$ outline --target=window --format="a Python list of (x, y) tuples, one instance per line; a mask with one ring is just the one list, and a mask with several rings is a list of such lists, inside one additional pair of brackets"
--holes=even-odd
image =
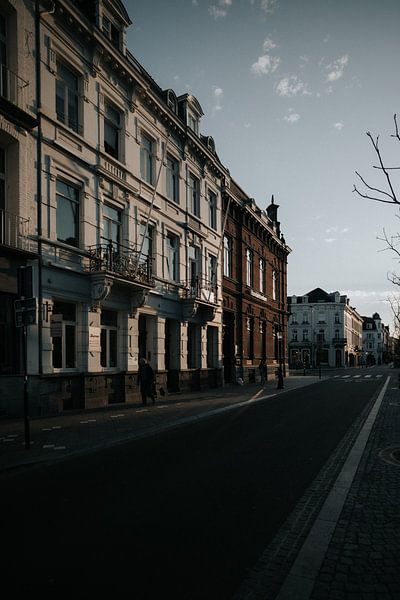
[(247, 320), (248, 345), (248, 358), (251, 360), (255, 359), (254, 358), (254, 317), (248, 317)]
[(76, 308), (74, 304), (65, 302), (54, 301), (53, 305), (52, 320), (53, 324), (56, 320), (58, 324), (56, 334), (52, 337), (53, 343), (53, 348), (52, 359), (53, 367), (57, 369), (72, 369), (76, 367)]
[(309, 339), (309, 334), (308, 330), (303, 330), (303, 341), (308, 341)]
[(197, 368), (201, 368), (201, 337), (200, 326), (196, 324), (188, 322), (188, 327), (187, 352), (187, 365), (189, 369)]
[(103, 309), (101, 315), (101, 329), (100, 344), (101, 348), (100, 361), (101, 366), (107, 368), (113, 368), (117, 367), (117, 325), (118, 317), (117, 312)]
[(265, 267), (265, 261), (262, 257), (259, 260), (259, 274), (260, 280), (259, 285), (259, 289), (262, 294), (265, 294), (266, 290), (266, 286), (265, 275), (266, 274)]
[(79, 247), (79, 190), (61, 180), (57, 180), (56, 185), (56, 199), (57, 203), (56, 216), (56, 224), (57, 240), (75, 247)]
[(0, 87), (0, 95), (8, 98), (8, 87), (7, 52), (7, 40), (6, 17), (2, 14), (0, 14), (0, 64), (1, 68)]
[(154, 181), (155, 159), (154, 154), (155, 142), (151, 138), (146, 135), (142, 133), (141, 139), (140, 160), (140, 164), (141, 178), (149, 184), (153, 185)]
[(5, 180), (5, 152), (3, 148), (0, 148), (0, 210), (5, 209), (6, 207), (6, 197), (5, 189), (6, 191)]
[(193, 114), (189, 113), (188, 116), (188, 125), (191, 130), (198, 135), (198, 130), (199, 132), (198, 125), (198, 120)]
[(103, 205), (103, 236), (108, 242), (112, 242), (115, 247), (119, 245), (121, 241), (121, 211), (107, 205)]
[(326, 316), (324, 312), (319, 312), (318, 315), (318, 323), (325, 323), (326, 321)]
[(165, 259), (166, 261), (166, 277), (171, 281), (179, 281), (179, 239), (175, 234), (168, 233), (166, 237)]
[(199, 280), (199, 276), (201, 275), (201, 251), (199, 247), (195, 246), (189, 246), (188, 250), (189, 268), (189, 278), (191, 287), (196, 291)]
[(209, 226), (215, 230), (217, 229), (217, 197), (215, 193), (209, 190), (208, 192), (208, 196), (209, 218)]
[(309, 316), (307, 312), (304, 312), (303, 315), (303, 323), (307, 323), (308, 325), (309, 321)]
[(190, 173), (188, 183), (188, 211), (197, 216), (200, 216), (200, 182), (195, 176)]
[(340, 335), (340, 331), (337, 329), (335, 329), (335, 339), (339, 339)]
[(121, 130), (122, 119), (120, 111), (112, 105), (107, 102), (105, 106), (104, 129), (104, 146), (105, 152), (116, 159), (120, 159), (120, 152)]
[(247, 286), (252, 287), (253, 285), (253, 253), (250, 249), (246, 249), (246, 282)]
[[(143, 261), (148, 259), (151, 267), (154, 255), (154, 237), (155, 229), (154, 225), (149, 224), (147, 228), (147, 233), (142, 246), (142, 257)], [(139, 250), (142, 243), (142, 239), (145, 233), (145, 224), (140, 224), (140, 239)]]
[(273, 300), (276, 300), (277, 298), (277, 285), (276, 287), (277, 279), (277, 273), (275, 269), (273, 269), (272, 274), (272, 296)]
[(120, 30), (112, 23), (108, 17), (103, 16), (102, 23), (102, 31), (111, 42), (112, 45), (119, 50), (120, 48)]
[(179, 164), (177, 160), (170, 156), (167, 156), (166, 163), (166, 193), (167, 197), (177, 203), (179, 203)]
[(75, 73), (61, 62), (57, 62), (56, 97), (56, 112), (58, 121), (63, 123), (76, 132), (79, 130), (79, 78)]
[(224, 275), (228, 277), (232, 277), (232, 239), (224, 234), (223, 242), (224, 250)]
[(208, 282), (212, 285), (210, 286), (215, 286), (217, 282), (217, 259), (214, 255), (208, 254), (207, 261), (207, 272)]
[(298, 332), (297, 330), (293, 330), (292, 333), (292, 341), (297, 341), (298, 339)]
[(335, 324), (339, 324), (340, 322), (340, 320), (339, 313), (335, 313)]

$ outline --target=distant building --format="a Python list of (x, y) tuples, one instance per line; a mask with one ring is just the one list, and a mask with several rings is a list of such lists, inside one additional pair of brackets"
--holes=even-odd
[(383, 324), (380, 316), (378, 313), (374, 313), (371, 317), (363, 316), (363, 351), (365, 364), (370, 365), (379, 364), (390, 362), (390, 353), (389, 328)]
[(322, 365), (332, 367), (355, 366), (361, 362), (362, 335), (363, 319), (354, 308), (349, 305), (349, 300), (346, 295), (340, 295), (339, 291), (328, 293), (320, 288), (316, 288), (303, 296), (294, 295), (288, 298), (288, 308), (290, 313), (288, 330), (289, 352), (289, 367), (294, 368)]

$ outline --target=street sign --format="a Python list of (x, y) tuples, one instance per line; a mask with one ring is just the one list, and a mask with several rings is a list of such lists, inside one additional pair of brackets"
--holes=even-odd
[(28, 326), (31, 325), (36, 324), (36, 298), (29, 298), (22, 300), (16, 300), (14, 304), (15, 306), (15, 319), (16, 327)]

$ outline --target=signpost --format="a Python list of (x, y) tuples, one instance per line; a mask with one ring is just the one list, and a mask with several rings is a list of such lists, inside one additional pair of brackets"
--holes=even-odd
[(16, 327), (22, 327), (23, 364), (24, 378), (24, 414), (25, 436), (25, 448), (30, 449), (30, 434), (29, 411), (28, 384), (27, 359), (27, 327), (36, 324), (37, 302), (33, 296), (32, 275), (32, 267), (18, 267), (18, 293), (21, 299), (15, 301), (15, 319)]

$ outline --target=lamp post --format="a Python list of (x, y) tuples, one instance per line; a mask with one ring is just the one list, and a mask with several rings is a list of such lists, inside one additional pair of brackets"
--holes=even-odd
[(279, 363), (278, 370), (278, 380), (277, 389), (283, 389), (284, 386), (283, 381), (282, 357), (282, 342), (283, 336), (281, 327), (280, 326), (276, 333), (278, 341), (278, 359)]

